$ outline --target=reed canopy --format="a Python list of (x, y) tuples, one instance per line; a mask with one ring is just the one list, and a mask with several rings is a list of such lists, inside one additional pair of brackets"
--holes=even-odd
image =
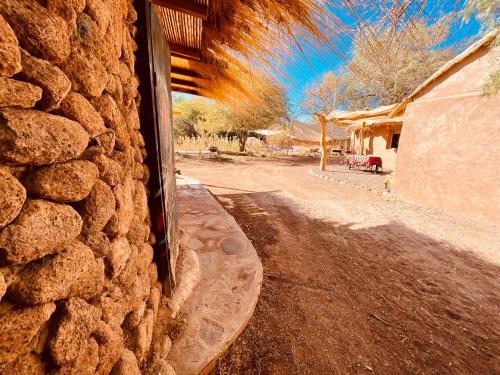
[(173, 91), (205, 96), (226, 102), (237, 102), (259, 90), (258, 84), (271, 73), (279, 71), (278, 66), (295, 51), (300, 51), (306, 46), (316, 46), (320, 48), (330, 43), (332, 35), (341, 30), (341, 23), (328, 8), (329, 1), (325, 0), (151, 0), (170, 46), (172, 71), (171, 82)]

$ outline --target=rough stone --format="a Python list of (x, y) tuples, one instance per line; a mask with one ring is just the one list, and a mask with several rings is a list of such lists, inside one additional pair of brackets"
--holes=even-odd
[(176, 373), (172, 366), (165, 360), (163, 360), (162, 363), (162, 367), (161, 367), (159, 372), (158, 375), (176, 375)]
[(58, 113), (72, 120), (79, 122), (88, 134), (92, 138), (106, 131), (102, 117), (89, 101), (82, 95), (72, 91), (66, 97), (61, 103), (59, 108)]
[(95, 164), (89, 161), (81, 160), (73, 160), (67, 162), (56, 164), (41, 168), (28, 175), (24, 182), (27, 189), (30, 194), (51, 200), (61, 202), (76, 202), (85, 198), (90, 192), (98, 178), (99, 172)]
[(7, 375), (44, 375), (48, 372), (47, 367), (39, 355), (29, 353), (29, 354), (22, 355), (12, 362), (8, 364), (6, 368), (4, 368), (2, 374)]
[(22, 184), (11, 174), (4, 171), (0, 171), (0, 228), (1, 228), (13, 221), (19, 214), (26, 199), (26, 191)]
[(21, 61), (19, 45), (18, 41), (12, 29), (5, 19), (0, 14), (0, 76), (4, 76), (9, 77), (21, 71)]
[(86, 11), (98, 26), (101, 31), (101, 34), (103, 37), (108, 27), (111, 20), (111, 11), (103, 0), (87, 0), (86, 5), (87, 3)]
[(31, 342), (55, 310), (55, 304), (51, 303), (37, 305), (37, 306), (12, 309), (0, 316), (0, 349), (0, 372), (3, 372), (3, 368), (21, 355), (26, 354), (31, 350)]
[(4, 276), (0, 272), (0, 301), (1, 301), (6, 292), (7, 288), (7, 284)]
[(142, 244), (148, 239), (150, 232), (150, 227), (146, 224), (136, 215), (134, 215), (131, 225), (127, 234), (127, 238), (131, 244), (138, 246), (142, 246)]
[(151, 263), (149, 266), (148, 271), (149, 279), (151, 284), (157, 282), (158, 278), (158, 271), (157, 266), (155, 263)]
[(149, 214), (148, 201), (147, 191), (145, 185), (140, 181), (135, 181), (135, 190), (133, 199), (134, 203), (135, 212), (141, 220), (145, 220)]
[(86, 234), (96, 232), (102, 231), (106, 224), (114, 213), (115, 211), (115, 197), (110, 187), (104, 182), (100, 180), (97, 180), (87, 197), (82, 201), (81, 208), (79, 211), (83, 220), (83, 224), (82, 233)]
[(134, 352), (139, 363), (142, 363), (148, 353), (151, 344), (153, 332), (154, 320), (154, 315), (152, 309), (147, 309), (141, 322), (136, 328)]
[(112, 370), (111, 375), (141, 375), (141, 373), (138, 366), (136, 357), (135, 357), (134, 353), (127, 349), (123, 349), (121, 354), (120, 359), (115, 365)]
[(15, 300), (23, 303), (34, 304), (74, 297), (88, 299), (96, 295), (102, 290), (104, 281), (104, 265), (102, 259), (95, 259), (91, 249), (77, 241), (65, 247), (63, 251), (51, 257), (46, 257), (30, 264), (21, 272), (17, 281), (12, 284), (8, 291), (8, 295)]
[(125, 267), (127, 262), (130, 255), (131, 250), (128, 242), (125, 237), (119, 237), (111, 242), (111, 245), (109, 253), (106, 259), (109, 266), (110, 272), (113, 277), (118, 276), (122, 272)]
[(96, 258), (104, 258), (109, 253), (110, 249), (110, 242), (108, 238), (105, 233), (101, 232), (93, 232), (91, 233), (85, 234), (81, 236), (82, 238), (81, 240), (83, 243), (91, 248)]
[(144, 316), (146, 309), (146, 304), (143, 300), (139, 305), (138, 307), (128, 314), (126, 318), (125, 323), (126, 328), (131, 329), (133, 329), (137, 327), (142, 320)]
[(156, 321), (158, 314), (159, 305), (161, 300), (161, 292), (159, 288), (153, 287), (148, 298), (147, 304), (147, 308), (152, 310), (153, 312), (154, 321)]
[(10, 163), (42, 165), (65, 161), (76, 157), (84, 151), (88, 144), (89, 138), (86, 132), (78, 123), (62, 117), (39, 111), (9, 108), (0, 110), (0, 140), (1, 158)]
[(95, 107), (99, 112), (103, 118), (106, 126), (114, 130), (116, 138), (116, 147), (120, 150), (124, 150), (130, 146), (130, 136), (123, 116), (118, 106), (113, 98), (109, 94), (105, 94), (94, 100), (93, 103)]
[(100, 321), (94, 336), (99, 345), (99, 362), (96, 370), (96, 374), (108, 375), (111, 370), (117, 361), (119, 360), (124, 347), (123, 334), (120, 327), (111, 327), (102, 321)]
[(50, 111), (58, 108), (61, 102), (69, 92), (71, 88), (71, 83), (67, 76), (56, 66), (47, 61), (32, 56), (22, 48), (21, 54), (22, 71), (18, 75), (23, 80), (31, 83), (43, 89), (42, 98), (38, 105), (42, 110)]
[(61, 246), (67, 244), (77, 237), (82, 227), (82, 220), (76, 211), (70, 206), (57, 204), (42, 200), (28, 200), (19, 215), (12, 223), (0, 230), (0, 247), (5, 253), (6, 259), (10, 262), (17, 264), (29, 262), (55, 252), (59, 251)]
[(66, 74), (71, 81), (73, 90), (78, 92), (87, 97), (97, 97), (101, 96), (104, 90), (107, 85), (108, 77), (106, 70), (102, 63), (93, 55), (87, 55), (78, 50), (74, 50), (66, 61), (60, 65), (61, 68)]
[(58, 15), (65, 20), (68, 25), (68, 30), (71, 35), (75, 31), (76, 27), (76, 23), (77, 15), (83, 11), (85, 7), (86, 1), (84, 0), (76, 0), (72, 1), (64, 0), (46, 0), (46, 8), (52, 11)]
[(154, 251), (152, 247), (149, 243), (145, 243), (137, 250), (139, 250), (138, 263), (138, 273), (142, 274), (147, 273), (149, 269), (149, 265), (152, 263), (153, 259)]
[(96, 329), (101, 313), (98, 309), (79, 298), (72, 298), (67, 301), (64, 301), (61, 306), (61, 317), (58, 323), (53, 337), (49, 342), (49, 348), (52, 359), (57, 365), (61, 366), (69, 364), (76, 360), (81, 349), (89, 340), (90, 336)]
[(135, 162), (137, 163), (134, 163), (131, 169), (131, 173), (133, 178), (139, 180), (143, 180), (145, 174), (143, 164), (139, 162)]
[(91, 160), (97, 165), (100, 175), (100, 179), (107, 183), (108, 185), (113, 186), (117, 185), (121, 181), (123, 177), (123, 169), (120, 163), (116, 162), (115, 160), (111, 159), (104, 155), (99, 155)]
[(121, 81), (118, 75), (110, 74), (108, 84), (105, 89), (105, 92), (109, 94), (113, 98), (115, 102), (119, 104), (123, 102), (123, 89)]
[(116, 209), (114, 213), (106, 226), (105, 231), (107, 233), (112, 237), (116, 237), (120, 235), (126, 235), (132, 222), (134, 212), (133, 195), (134, 184), (130, 174), (124, 178), (123, 182), (117, 185), (113, 189), (116, 201)]
[(83, 343), (81, 347), (74, 363), (69, 363), (63, 366), (57, 371), (56, 371), (55, 375), (91, 375), (95, 374), (99, 359), (99, 346), (94, 338), (90, 338), (87, 342)]
[(54, 63), (62, 62), (68, 58), (70, 51), (70, 46), (68, 28), (66, 23), (63, 19), (53, 12), (45, 8), (34, 1), (26, 0), (0, 0), (0, 12), (9, 23), (19, 40), (21, 46), (27, 50), (33, 55)]
[(26, 82), (21, 81), (9, 78), (0, 77), (0, 107), (14, 107), (31, 108), (42, 98), (42, 89), (39, 87)]

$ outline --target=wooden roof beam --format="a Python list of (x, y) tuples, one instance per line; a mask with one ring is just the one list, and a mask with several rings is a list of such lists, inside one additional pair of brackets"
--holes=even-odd
[(198, 4), (191, 0), (151, 0), (152, 3), (174, 10), (183, 13), (190, 15), (194, 17), (204, 19), (202, 20), (207, 20), (208, 16), (208, 7), (202, 4)]
[(182, 86), (196, 88), (200, 88), (200, 86), (195, 82), (177, 78), (173, 77), (171, 77), (171, 83), (178, 86)]
[(200, 60), (201, 58), (201, 51), (198, 49), (188, 47), (184, 46), (174, 43), (169, 43), (170, 49), (171, 54), (179, 57), (196, 60)]
[(200, 79), (204, 78), (201, 75), (194, 71), (180, 67), (172, 66), (171, 69), (171, 73), (177, 74), (182, 76)]
[(175, 85), (172, 85), (171, 87), (172, 91), (178, 92), (185, 93), (193, 95), (202, 96), (197, 90), (193, 89), (180, 87)]

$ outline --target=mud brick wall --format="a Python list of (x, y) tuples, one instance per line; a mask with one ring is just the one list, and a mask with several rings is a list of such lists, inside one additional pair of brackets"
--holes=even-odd
[(143, 162), (146, 156), (138, 117), (139, 96), (134, 57), (137, 14), (130, 0), (0, 0), (0, 374), (133, 374), (146, 371), (153, 357), (156, 369), (168, 373), (171, 369), (164, 360), (169, 348), (168, 336), (156, 342), (152, 338), (162, 293), (150, 241), (150, 224), (147, 189), (148, 171)]

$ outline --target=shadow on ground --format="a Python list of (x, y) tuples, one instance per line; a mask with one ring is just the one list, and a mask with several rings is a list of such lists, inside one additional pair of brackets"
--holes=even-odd
[(312, 219), (295, 210), (292, 204), (274, 192), (219, 195), (218, 199), (236, 220), (255, 246), (264, 266), (264, 279), (261, 296), (250, 324), (224, 357), (218, 363), (215, 372), (221, 374), (491, 374), (500, 372), (500, 267), (482, 261), (469, 252), (456, 249), (447, 244), (422, 235), (398, 223), (374, 227), (360, 228)]

